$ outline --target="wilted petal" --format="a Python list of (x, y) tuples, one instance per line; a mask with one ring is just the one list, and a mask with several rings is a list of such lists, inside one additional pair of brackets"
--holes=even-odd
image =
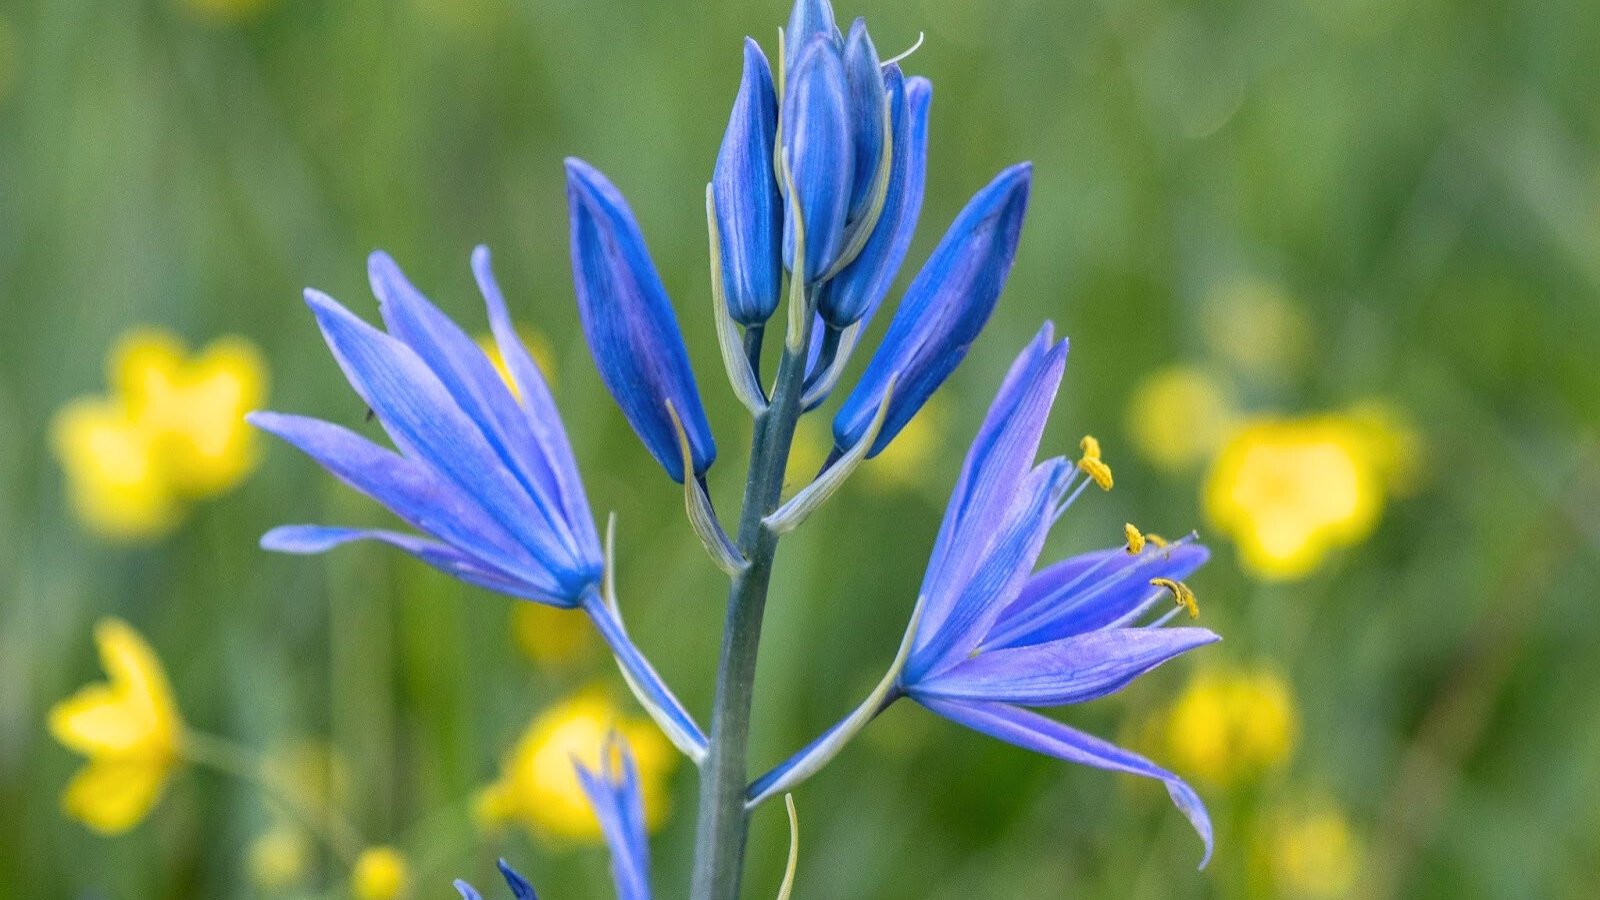
[(780, 299), (782, 284), (780, 244), (785, 209), (774, 173), (773, 158), (778, 115), (777, 100), (768, 64), (758, 44), (746, 37), (743, 76), (717, 160), (712, 183), (721, 247), (724, 289), (731, 317), (745, 326), (762, 324), (773, 314)]
[(928, 699), (918, 701), (934, 712), (950, 720), (1020, 747), (1079, 764), (1156, 779), (1164, 783), (1173, 802), (1188, 819), (1204, 843), (1205, 851), (1199, 867), (1204, 868), (1210, 858), (1213, 845), (1212, 825), (1203, 803), (1195, 792), (1183, 780), (1140, 756), (1042, 715), (1003, 704)]
[(876, 354), (834, 420), (835, 445), (842, 450), (853, 446), (865, 431), (892, 375), (900, 375), (888, 419), (874, 444), (872, 456), (883, 450), (961, 361), (992, 312), (1011, 267), (1027, 203), (1031, 173), (1030, 164), (1019, 164), (1003, 172), (970, 200), (907, 291)]
[(683, 482), (685, 474), (668, 405), (676, 409), (690, 438), (695, 476), (701, 475), (714, 461), (716, 450), (678, 324), (636, 221), (625, 199), (604, 175), (580, 159), (567, 160), (572, 264), (582, 326), (603, 382), (646, 447), (675, 481)]
[(858, 256), (820, 289), (817, 306), (822, 317), (836, 328), (870, 320), (895, 279), (914, 236), (923, 200), (926, 171), (929, 108), (932, 95), (931, 84), (924, 78), (903, 79), (898, 66), (891, 66), (885, 78), (894, 128), (890, 182), (881, 213), (869, 239)]
[(868, 33), (865, 18), (856, 18), (844, 44), (843, 59), (849, 92), (854, 164), (848, 213), (849, 220), (855, 222), (865, 210), (877, 175), (884, 147), (886, 116), (888, 98), (877, 52)]
[[(810, 41), (787, 83), (782, 113), (782, 142), (792, 174), (805, 234), (804, 272), (808, 282), (821, 277), (832, 265), (844, 245), (852, 179), (854, 168), (848, 86), (840, 51), (832, 39), (820, 36)], [(795, 222), (787, 215), (784, 230), (784, 261), (789, 270), (794, 271)]]
[(1113, 693), (1162, 663), (1192, 649), (1221, 640), (1215, 633), (1203, 628), (1105, 629), (1032, 646), (985, 651), (916, 686), (914, 696), (956, 700), (994, 701), (1029, 706), (1054, 706), (1083, 702)]

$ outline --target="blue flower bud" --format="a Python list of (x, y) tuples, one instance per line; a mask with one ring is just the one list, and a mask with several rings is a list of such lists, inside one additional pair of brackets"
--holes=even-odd
[(743, 76), (718, 157), (713, 178), (713, 192), (720, 239), (724, 289), (731, 318), (746, 326), (759, 325), (772, 316), (781, 296), (780, 246), (784, 209), (774, 172), (773, 158), (777, 121), (777, 100), (767, 60), (756, 42), (746, 38)]
[(601, 172), (579, 159), (566, 160), (571, 237), (571, 258), (581, 323), (602, 380), (642, 442), (676, 482), (685, 478), (677, 432), (669, 406), (675, 411), (689, 437), (695, 477), (703, 474), (714, 461), (716, 450), (676, 319), (663, 284), (650, 258), (641, 231), (624, 197)]
[(844, 46), (843, 57), (850, 98), (854, 163), (848, 217), (854, 223), (866, 211), (883, 154), (888, 97), (878, 55), (867, 31), (865, 19), (859, 18), (854, 21)]
[[(805, 232), (804, 274), (809, 282), (817, 279), (831, 267), (844, 245), (854, 167), (848, 85), (839, 49), (831, 37), (818, 36), (809, 43), (788, 78), (782, 113), (782, 141), (792, 175)], [(784, 232), (784, 263), (794, 272), (795, 222), (786, 217)]]
[(785, 50), (783, 64), (786, 78), (794, 71), (796, 63), (813, 38), (821, 35), (836, 40), (838, 32), (830, 0), (796, 0), (783, 35)]
[(932, 94), (931, 84), (924, 78), (903, 79), (897, 66), (891, 66), (886, 77), (894, 129), (891, 177), (881, 214), (861, 254), (821, 288), (818, 299), (819, 314), (836, 329), (843, 329), (853, 323), (869, 319), (893, 283), (914, 235), (924, 194), (928, 132), (928, 115)]
[(849, 449), (865, 434), (885, 394), (890, 379), (898, 375), (889, 410), (869, 455), (880, 453), (957, 366), (991, 314), (1011, 267), (1029, 195), (1031, 164), (1025, 163), (1006, 169), (969, 201), (908, 289), (880, 345), (859, 382), (836, 414), (833, 427), (837, 454)]

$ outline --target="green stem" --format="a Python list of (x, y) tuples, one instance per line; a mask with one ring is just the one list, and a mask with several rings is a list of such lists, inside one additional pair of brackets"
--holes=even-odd
[(749, 472), (736, 542), (749, 563), (730, 588), (709, 739), (708, 755), (702, 767), (696, 851), (691, 896), (696, 900), (737, 900), (741, 878), (746, 832), (745, 794), (748, 777), (746, 757), (752, 696), (762, 620), (778, 538), (760, 521), (778, 507), (791, 444), (800, 412), (807, 344), (803, 340), (797, 352), (786, 348), (779, 365), (769, 409), (756, 419)]

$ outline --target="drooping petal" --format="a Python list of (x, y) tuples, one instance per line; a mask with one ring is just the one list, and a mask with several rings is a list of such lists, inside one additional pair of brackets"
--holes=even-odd
[(649, 852), (647, 831), (636, 763), (631, 751), (619, 735), (615, 735), (603, 750), (600, 766), (593, 771), (577, 763), (579, 779), (599, 822), (612, 856), (612, 872), (619, 900), (649, 900)]
[[(828, 272), (844, 246), (854, 164), (848, 86), (840, 50), (831, 37), (818, 36), (810, 41), (786, 85), (782, 113), (782, 145), (792, 174), (805, 236), (804, 274), (808, 283)], [(783, 254), (785, 265), (794, 272), (795, 225), (792, 215), (785, 217)]]
[(742, 79), (716, 163), (712, 184), (719, 236), (724, 290), (731, 318), (747, 326), (763, 324), (775, 310), (782, 294), (781, 237), (785, 211), (773, 165), (778, 109), (772, 77), (765, 57), (756, 41), (746, 38)]
[(1201, 567), (1210, 556), (1206, 547), (1190, 542), (1163, 548), (1148, 548), (1136, 557), (1119, 548), (1084, 554), (1054, 564), (1033, 575), (1023, 587), (1017, 599), (1002, 612), (982, 645), (987, 649), (1024, 646), (1052, 641), (1102, 628), (1126, 624), (1166, 593), (1150, 584), (1152, 578), (1183, 580)]
[(1211, 856), (1213, 845), (1213, 828), (1203, 803), (1191, 787), (1177, 776), (1138, 755), (1037, 713), (1003, 704), (928, 699), (918, 701), (934, 712), (950, 720), (1020, 747), (1078, 764), (1155, 779), (1164, 783), (1173, 802), (1189, 821), (1203, 841), (1205, 850), (1199, 867), (1204, 868)]
[(838, 32), (830, 0), (796, 0), (783, 35), (785, 49), (783, 62), (786, 72), (792, 72), (802, 52), (812, 39), (821, 36), (836, 40)]
[(834, 419), (835, 445), (843, 451), (862, 437), (891, 376), (900, 375), (887, 422), (874, 443), (873, 456), (885, 448), (960, 362), (992, 313), (1012, 264), (1027, 203), (1031, 173), (1030, 164), (1019, 164), (1003, 172), (970, 200), (907, 291), (876, 354)]
[(518, 401), (558, 483), (567, 518), (578, 538), (585, 559), (599, 559), (600, 546), (593, 518), (570, 442), (546, 380), (516, 331), (500, 288), (493, 274), (488, 247), (480, 246), (474, 249), (471, 263), (478, 286), (486, 304), (488, 317), (498, 350), (518, 391)]
[(894, 124), (890, 182), (881, 213), (868, 240), (859, 255), (819, 289), (819, 313), (829, 324), (841, 329), (853, 323), (870, 321), (893, 282), (911, 244), (923, 201), (926, 172), (929, 109), (932, 96), (931, 84), (924, 78), (904, 79), (898, 66), (891, 66), (885, 78)]
[(484, 511), (477, 501), (424, 463), (391, 452), (342, 427), (307, 417), (260, 411), (247, 416), (249, 423), (277, 436), (301, 450), (343, 482), (377, 501), (411, 526), (483, 561), (482, 568), (515, 573), (530, 580), (535, 572), (546, 572), (546, 584), (555, 585), (554, 578), (503, 526)]
[(1026, 706), (1054, 706), (1083, 702), (1110, 694), (1168, 660), (1197, 647), (1221, 640), (1215, 633), (1203, 628), (1104, 629), (1037, 645), (986, 651), (916, 685), (914, 696), (956, 700), (996, 701)]
[(1052, 325), (1047, 322), (1013, 362), (972, 444), (944, 514), (920, 592), (929, 599), (921, 621), (923, 634), (932, 634), (942, 627), (957, 596), (947, 588), (963, 582), (990, 539), (1000, 528), (1016, 494), (1018, 485), (1031, 470), (1047, 418), (1060, 384), (1068, 349), (1067, 341), (1054, 342)]
[(603, 382), (646, 447), (674, 480), (682, 483), (685, 474), (668, 405), (676, 409), (690, 438), (696, 477), (704, 473), (714, 461), (716, 450), (678, 324), (664, 287), (648, 252), (638, 225), (625, 199), (604, 175), (580, 159), (567, 159), (572, 265), (582, 326)]
[(869, 36), (864, 18), (857, 18), (853, 23), (844, 45), (843, 59), (849, 94), (854, 167), (851, 184), (848, 217), (851, 222), (857, 221), (867, 207), (878, 172), (884, 147), (888, 98), (877, 51)]

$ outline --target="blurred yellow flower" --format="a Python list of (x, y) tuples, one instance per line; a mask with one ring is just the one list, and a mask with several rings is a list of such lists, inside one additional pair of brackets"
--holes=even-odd
[(375, 846), (363, 850), (354, 863), (351, 878), (351, 890), (356, 900), (397, 900), (408, 893), (409, 867), (406, 858), (395, 849), (387, 846)]
[(597, 639), (588, 617), (541, 604), (528, 602), (514, 604), (510, 613), (512, 632), (516, 644), (526, 656), (540, 667), (547, 670), (568, 669), (592, 659), (597, 645)]
[(1299, 718), (1289, 686), (1280, 675), (1270, 670), (1221, 667), (1198, 672), (1173, 704), (1159, 728), (1165, 744), (1165, 755), (1179, 771), (1218, 786), (1226, 787), (1260, 775), (1288, 762), (1299, 736)]
[(183, 725), (162, 666), (151, 647), (124, 621), (107, 617), (96, 624), (95, 638), (108, 681), (90, 685), (52, 707), (47, 724), (56, 741), (87, 757), (87, 763), (70, 781), (61, 799), (64, 813), (107, 835), (123, 833), (142, 820), (159, 799), (170, 776), (180, 762)]
[(233, 488), (257, 465), (260, 440), (243, 416), (265, 400), (266, 366), (253, 346), (239, 338), (220, 338), (191, 359), (178, 339), (163, 331), (142, 328), (123, 337), (108, 358), (109, 396), (80, 398), (68, 403), (55, 416), (51, 429), (53, 448), (66, 476), (69, 500), (86, 527), (112, 538), (152, 537), (169, 529), (181, 518), (184, 500), (214, 496)]
[(292, 826), (280, 823), (259, 835), (250, 845), (247, 856), (247, 867), (252, 883), (261, 890), (268, 892), (280, 892), (301, 884), (309, 873), (312, 856), (312, 848), (304, 832)]
[(1363, 427), (1342, 416), (1324, 415), (1297, 419), (1260, 419), (1244, 424), (1230, 436), (1207, 474), (1201, 498), (1208, 521), (1236, 541), (1244, 566), (1263, 580), (1289, 580), (1311, 573), (1331, 550), (1363, 541), (1375, 527), (1385, 498), (1383, 479), (1372, 457), (1370, 439)]
[(1360, 866), (1361, 846), (1345, 816), (1336, 809), (1325, 807), (1312, 812), (1280, 816), (1270, 827), (1269, 844), (1269, 864), (1276, 896), (1298, 898), (1333, 898), (1351, 896)]
[[(550, 388), (554, 390), (556, 375), (554, 350), (548, 339), (542, 333), (535, 330), (518, 326), (516, 330), (519, 338), (541, 372)], [(476, 342), (515, 396), (520, 397), (520, 390), (511, 376), (494, 336), (490, 333), (477, 336)]]
[(591, 768), (598, 767), (605, 742), (613, 730), (621, 734), (636, 758), (648, 827), (653, 830), (664, 821), (667, 811), (666, 781), (677, 761), (676, 754), (652, 722), (643, 718), (625, 717), (599, 688), (586, 689), (541, 714), (532, 722), (503, 763), (500, 778), (479, 794), (475, 811), (480, 826), (490, 829), (516, 823), (539, 835), (558, 840), (596, 842), (602, 833), (576, 774), (574, 761)]
[(948, 400), (936, 393), (916, 414), (877, 457), (863, 469), (865, 485), (886, 490), (912, 491), (923, 488), (928, 482), (928, 465), (939, 457), (948, 436), (949, 424)]
[(1168, 472), (1179, 472), (1198, 465), (1211, 455), (1223, 440), (1231, 426), (1235, 411), (1227, 392), (1219, 380), (1200, 367), (1174, 366), (1153, 373), (1140, 382), (1130, 399), (1125, 427), (1136, 450), (1155, 467)]
[(1240, 278), (1220, 285), (1211, 292), (1203, 310), (1202, 329), (1210, 352), (1245, 374), (1261, 377), (1278, 377), (1298, 370), (1308, 357), (1313, 334), (1311, 324), (1304, 310), (1278, 285), (1257, 278)]

